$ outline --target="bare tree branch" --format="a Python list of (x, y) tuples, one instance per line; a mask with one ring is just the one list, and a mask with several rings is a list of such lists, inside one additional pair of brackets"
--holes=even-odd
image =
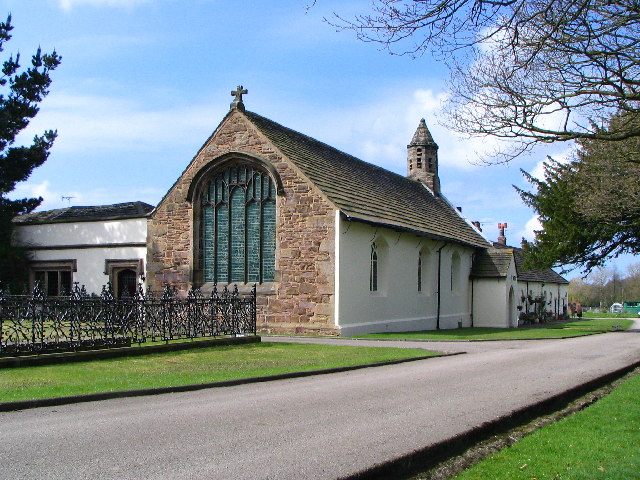
[(451, 71), (451, 93), (444, 122), (460, 133), (476, 136), (488, 135), (516, 141), (488, 162), (504, 162), (529, 150), (539, 143), (590, 139), (616, 142), (640, 136), (640, 128), (632, 123), (617, 131), (601, 128), (615, 112), (637, 112), (640, 101), (640, 1), (600, 0), (374, 0), (372, 13), (347, 20), (337, 15), (331, 23), (339, 28), (354, 31), (359, 39), (380, 44), (393, 54), (417, 56), (429, 51), (445, 59)]

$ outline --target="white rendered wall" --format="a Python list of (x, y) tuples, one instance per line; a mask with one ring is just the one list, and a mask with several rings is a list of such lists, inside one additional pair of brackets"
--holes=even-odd
[[(147, 218), (100, 222), (84, 222), (35, 225), (16, 225), (14, 239), (16, 245), (28, 247), (48, 247), (30, 250), (30, 258), (35, 261), (76, 260), (78, 270), (73, 273), (73, 281), (85, 286), (88, 292), (99, 294), (110, 278), (105, 273), (105, 260), (119, 260), (146, 259), (146, 219)], [(145, 242), (145, 246), (131, 246), (131, 244), (139, 244)]]
[(545, 310), (551, 311), (553, 315), (562, 315), (564, 311), (562, 307), (567, 307), (568, 303), (568, 284), (547, 283), (537, 282), (530, 282), (518, 281), (516, 298), (517, 304), (522, 306), (522, 311), (527, 313), (527, 307), (529, 312), (533, 311), (534, 307), (522, 301), (522, 296), (527, 296), (527, 292), (534, 297), (545, 295), (547, 300), (547, 304)]
[(127, 248), (74, 249), (54, 250), (38, 250), (33, 252), (31, 260), (41, 261), (66, 260), (74, 259), (77, 263), (77, 271), (73, 273), (73, 281), (78, 282), (80, 286), (84, 285), (88, 293), (100, 293), (103, 285), (106, 285), (109, 280), (109, 276), (104, 273), (105, 269), (105, 260), (130, 259), (144, 259), (146, 255), (146, 247)]
[(495, 327), (504, 328), (508, 327), (506, 319), (506, 314), (508, 298), (505, 278), (483, 278), (474, 280), (473, 323), (474, 327)]
[(58, 223), (31, 225), (15, 224), (16, 244), (24, 246), (57, 246), (80, 245), (99, 245), (121, 243), (146, 242), (147, 238), (147, 218), (134, 219), (94, 222)]
[[(514, 260), (509, 267), (506, 277), (494, 278), (483, 278), (474, 280), (473, 285), (473, 323), (474, 327), (487, 327), (506, 328), (517, 326), (518, 311), (517, 308), (519, 295), (515, 278), (516, 273)], [(511, 305), (509, 303), (509, 291), (513, 286), (513, 301)]]
[[(341, 327), (341, 334), (348, 335), (377, 332), (435, 329), (437, 320), (438, 249), (444, 246), (441, 256), (441, 282), (440, 329), (457, 328), (460, 322), (463, 326), (470, 326), (470, 287), (469, 276), (473, 249), (426, 238), (338, 218), (336, 233), (337, 262), (336, 271), (336, 323)], [(369, 292), (369, 280), (371, 244), (374, 240), (379, 245), (379, 287), (377, 292)], [(451, 259), (454, 252), (460, 256), (460, 268), (457, 285), (451, 291)], [(418, 256), (422, 249), (423, 255), (422, 291), (418, 292), (417, 282)]]

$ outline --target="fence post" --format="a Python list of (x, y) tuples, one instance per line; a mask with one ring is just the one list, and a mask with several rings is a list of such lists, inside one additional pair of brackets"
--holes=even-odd
[(251, 311), (252, 333), (255, 335), (257, 332), (257, 286), (254, 282), (251, 293)]
[[(104, 343), (113, 345), (115, 343), (115, 339), (113, 323), (114, 302), (115, 298), (113, 294), (112, 286), (109, 281), (105, 286), (103, 286), (100, 298), (101, 307), (104, 313), (104, 324), (102, 327), (103, 335), (102, 339)], [(111, 337), (111, 343), (109, 340)]]
[(235, 283), (231, 298), (231, 320), (232, 324), (233, 336), (236, 337), (240, 332), (240, 322), (238, 316), (238, 287)]
[(4, 326), (3, 324), (6, 313), (8, 311), (6, 294), (4, 289), (0, 289), (0, 354), (2, 354), (4, 346), (4, 337), (3, 339)]
[(31, 302), (31, 312), (33, 316), (32, 325), (32, 344), (36, 350), (41, 350), (44, 342), (44, 335), (43, 312), (46, 295), (43, 289), (41, 289), (39, 282), (36, 281), (30, 298)]

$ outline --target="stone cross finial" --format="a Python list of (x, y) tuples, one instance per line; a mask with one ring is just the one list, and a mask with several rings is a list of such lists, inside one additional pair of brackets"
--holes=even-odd
[(239, 110), (244, 111), (245, 109), (242, 99), (242, 94), (248, 94), (248, 90), (244, 89), (242, 85), (239, 85), (235, 91), (231, 91), (231, 95), (235, 97), (234, 101), (231, 103), (230, 108)]

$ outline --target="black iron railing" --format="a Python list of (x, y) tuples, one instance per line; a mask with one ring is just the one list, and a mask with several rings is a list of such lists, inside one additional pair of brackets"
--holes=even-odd
[(250, 294), (239, 294), (237, 286), (231, 291), (226, 288), (220, 293), (215, 287), (210, 296), (191, 289), (186, 297), (180, 298), (175, 288), (167, 286), (162, 292), (144, 291), (140, 285), (134, 297), (114, 298), (110, 286), (105, 286), (100, 296), (88, 295), (84, 288), (76, 284), (69, 296), (47, 297), (37, 284), (30, 295), (12, 295), (0, 292), (0, 355), (27, 353), (39, 353), (113, 347), (153, 341), (164, 341), (256, 333), (256, 290), (255, 285)]

